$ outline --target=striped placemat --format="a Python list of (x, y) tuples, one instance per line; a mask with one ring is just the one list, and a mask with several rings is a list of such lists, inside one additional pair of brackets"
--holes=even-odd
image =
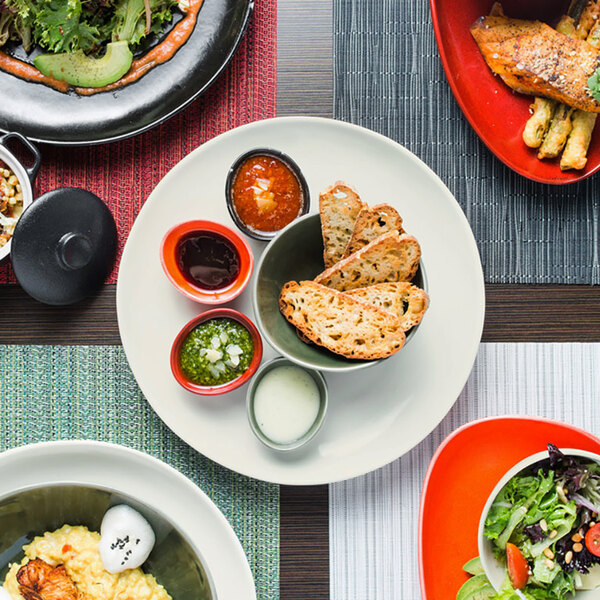
[[(145, 200), (168, 171), (202, 143), (224, 132), (247, 123), (276, 116), (276, 78), (277, 0), (255, 0), (255, 8), (247, 31), (231, 63), (218, 80), (204, 95), (164, 124), (146, 133), (124, 141), (98, 146), (75, 148), (42, 146), (42, 167), (35, 186), (36, 195), (61, 187), (81, 187), (95, 193), (108, 204), (117, 223), (119, 237), (118, 254), (120, 256), (131, 227)], [(10, 265), (2, 265), (0, 269), (0, 283), (15, 282)], [(117, 265), (108, 281), (116, 283)]]
[(482, 344), (470, 379), (453, 409), (436, 430), (418, 446), (402, 458), (379, 470), (365, 476), (330, 486), (330, 571), (332, 600), (403, 600), (420, 598), (418, 563), (418, 521), (420, 494), (427, 467), (437, 447), (453, 430), (467, 422), (488, 416), (525, 414), (545, 417), (573, 424), (600, 436), (600, 344)]
[(215, 503), (230, 522), (240, 540), (248, 558), (255, 580), (258, 598), (264, 600), (277, 600), (279, 596), (279, 490), (277, 486), (242, 476), (222, 467), (202, 456), (183, 442), (164, 425), (146, 402), (129, 368), (123, 349), (115, 346), (0, 346), (0, 450), (43, 441), (67, 439), (89, 439), (115, 443), (145, 452), (171, 465), (197, 484)]
[(481, 254), (486, 280), (494, 283), (600, 283), (600, 259), (598, 255), (600, 240), (600, 197), (597, 177), (571, 186), (551, 186), (534, 183), (514, 173), (491, 154), (473, 131), (454, 100), (440, 61), (427, 0), (334, 0), (334, 117), (373, 129), (403, 144), (428, 164), (448, 186), (463, 208), (474, 231)]

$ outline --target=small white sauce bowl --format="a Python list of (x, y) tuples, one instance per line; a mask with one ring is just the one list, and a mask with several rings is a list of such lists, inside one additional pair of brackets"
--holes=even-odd
[[(483, 509), (479, 524), (478, 535), (478, 549), (482, 567), (488, 579), (497, 592), (501, 587), (506, 573), (505, 566), (497, 560), (493, 553), (493, 543), (484, 536), (485, 521), (491, 506), (502, 489), (510, 479), (538, 462), (548, 459), (548, 451), (542, 451), (523, 459), (508, 471), (499, 481), (490, 495)], [(600, 463), (600, 455), (579, 449), (559, 448), (564, 455), (579, 457)], [(581, 590), (576, 593), (577, 600), (598, 600), (598, 589), (595, 590)]]
[[(321, 372), (301, 367), (284, 357), (278, 357), (262, 365), (257, 372), (247, 390), (247, 410), (248, 418), (252, 431), (262, 443), (272, 449), (280, 451), (288, 451), (300, 448), (306, 444), (316, 435), (323, 425), (328, 405), (328, 389), (324, 378)], [(267, 437), (260, 428), (256, 419), (255, 410), (255, 394), (259, 383), (266, 374), (274, 369), (283, 366), (291, 366), (301, 369), (310, 375), (316, 383), (320, 396), (320, 406), (314, 422), (305, 434), (296, 440), (288, 443), (278, 443)]]

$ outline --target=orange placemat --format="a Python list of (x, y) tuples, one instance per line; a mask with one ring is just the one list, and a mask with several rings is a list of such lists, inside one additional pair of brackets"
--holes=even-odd
[[(276, 34), (277, 0), (256, 0), (254, 13), (248, 29), (232, 62), (216, 83), (200, 98), (164, 124), (144, 134), (119, 142), (98, 146), (70, 148), (41, 145), (43, 163), (34, 188), (35, 196), (58, 187), (73, 186), (85, 188), (96, 194), (107, 203), (116, 220), (119, 234), (118, 254), (119, 258), (132, 225), (144, 201), (167, 172), (184, 157), (202, 143), (228, 130), (247, 123), (275, 116), (276, 104)], [(9, 263), (0, 267), (0, 283), (11, 283), (16, 281)], [(118, 266), (118, 261), (107, 282), (115, 283)]]

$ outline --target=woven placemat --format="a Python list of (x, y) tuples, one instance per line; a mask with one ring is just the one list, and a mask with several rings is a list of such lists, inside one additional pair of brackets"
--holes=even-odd
[[(433, 454), (443, 440), (455, 429), (472, 420), (497, 415), (536, 415), (576, 425), (596, 435), (600, 435), (600, 344), (482, 344), (471, 375), (457, 402), (442, 423), (419, 445), (400, 459), (370, 474), (330, 486), (330, 558), (331, 600), (410, 600), (420, 598), (417, 543), (419, 532), (419, 506), (424, 477)], [(429, 600), (454, 600), (450, 597)], [(452, 552), (452, 540), (447, 546)]]
[(569, 186), (551, 186), (534, 183), (516, 174), (496, 159), (478, 138), (462, 114), (452, 95), (440, 61), (427, 0), (334, 0), (334, 117), (367, 127), (390, 137), (407, 147), (431, 167), (448, 186), (463, 208), (474, 231), (482, 258), (486, 281), (500, 283), (600, 283), (600, 262), (598, 250), (600, 245), (600, 197), (597, 177)]
[(264, 600), (278, 600), (279, 594), (279, 486), (261, 482), (230, 471), (205, 458), (183, 442), (164, 425), (146, 402), (129, 368), (123, 349), (117, 346), (0, 346), (0, 450), (43, 441), (67, 439), (89, 439), (115, 443), (145, 452), (171, 465), (197, 484), (216, 504), (233, 527), (247, 555), (256, 585), (258, 598)]
[[(255, 9), (248, 29), (232, 62), (219, 79), (203, 96), (164, 124), (145, 134), (120, 142), (84, 148), (73, 148), (42, 146), (43, 163), (35, 188), (35, 195), (63, 186), (73, 186), (88, 189), (107, 202), (117, 222), (119, 237), (118, 255), (120, 256), (129, 231), (143, 203), (160, 180), (183, 158), (202, 143), (228, 130), (247, 123), (276, 116), (276, 0), (255, 0)], [(15, 282), (10, 265), (0, 267), (0, 283)], [(116, 282), (117, 265), (108, 281)]]

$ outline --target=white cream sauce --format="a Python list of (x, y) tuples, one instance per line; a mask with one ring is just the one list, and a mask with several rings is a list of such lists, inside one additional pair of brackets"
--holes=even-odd
[(254, 400), (254, 413), (258, 426), (265, 436), (275, 443), (286, 444), (296, 441), (308, 432), (318, 416), (320, 404), (320, 396), (319, 389), (312, 376), (301, 368), (287, 365), (273, 368), (261, 379), (256, 388)]

